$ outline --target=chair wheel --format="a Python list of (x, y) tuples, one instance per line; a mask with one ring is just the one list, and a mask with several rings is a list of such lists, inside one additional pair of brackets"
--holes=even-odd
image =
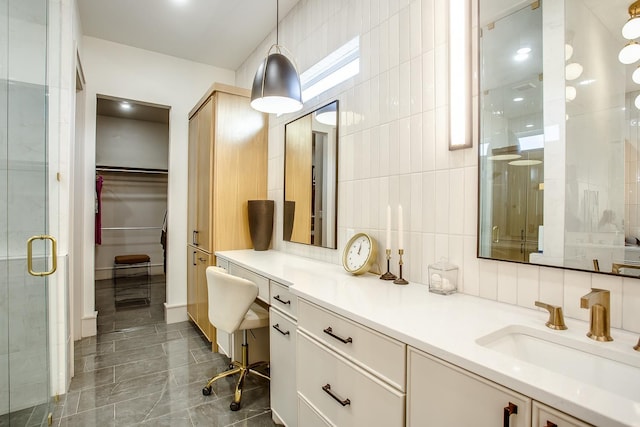
[(231, 402), (230, 407), (231, 410), (234, 411), (238, 411), (240, 408), (240, 404), (241, 403), (233, 401), (235, 402)]
[(202, 394), (206, 396), (208, 396), (210, 395), (212, 391), (212, 387), (210, 386), (206, 387), (205, 386), (202, 390)]
[(233, 363), (231, 363), (228, 365), (228, 369), (232, 369), (236, 367), (235, 366)]

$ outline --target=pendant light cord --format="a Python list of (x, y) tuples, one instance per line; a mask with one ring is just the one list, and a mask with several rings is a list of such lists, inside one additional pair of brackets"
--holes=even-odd
[(279, 0), (276, 0), (277, 5), (276, 6), (276, 45), (279, 45)]

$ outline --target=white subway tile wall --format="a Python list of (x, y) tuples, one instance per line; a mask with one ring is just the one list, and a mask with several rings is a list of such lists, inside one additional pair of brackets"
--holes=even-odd
[[(367, 232), (384, 245), (387, 204), (392, 207), (393, 262), (397, 262), (397, 206), (403, 205), (405, 254), (404, 277), (413, 282), (428, 284), (427, 265), (444, 258), (460, 267), (459, 292), (534, 309), (533, 302), (539, 299), (564, 306), (565, 316), (587, 320), (589, 311), (579, 308), (579, 299), (592, 285), (611, 289), (612, 326), (640, 332), (640, 298), (640, 283), (637, 279), (617, 278), (583, 272), (476, 259), (477, 211), (477, 152), (478, 130), (477, 107), (477, 64), (473, 64), (474, 148), (454, 151), (448, 151), (448, 91), (447, 0), (301, 0), (280, 24), (279, 41), (293, 53), (301, 72), (353, 37), (360, 36), (360, 74), (335, 88), (307, 102), (302, 112), (270, 118), (269, 147), (269, 197), (276, 201), (275, 249), (333, 263), (340, 263), (342, 249), (351, 230)], [(335, 99), (340, 101), (338, 196), (338, 251), (282, 241), (282, 224), (284, 143), (284, 124)], [(256, 68), (276, 38), (274, 31), (237, 71), (237, 85), (250, 87)], [(472, 1), (474, 45), (472, 56), (477, 58), (477, 1)], [(378, 262), (384, 266), (384, 253), (381, 249)]]

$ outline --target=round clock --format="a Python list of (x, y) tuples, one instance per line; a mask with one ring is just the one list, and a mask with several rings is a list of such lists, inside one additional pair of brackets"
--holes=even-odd
[(366, 273), (376, 261), (377, 253), (377, 248), (376, 241), (367, 234), (365, 233), (356, 233), (347, 243), (344, 249), (343, 256), (343, 266), (345, 270), (355, 275)]

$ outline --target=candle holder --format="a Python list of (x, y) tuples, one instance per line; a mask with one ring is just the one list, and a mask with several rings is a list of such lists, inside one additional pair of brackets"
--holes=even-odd
[(390, 267), (391, 251), (390, 249), (386, 249), (387, 270), (386, 273), (382, 274), (380, 277), (381, 280), (394, 280), (398, 277), (397, 276), (390, 272)]
[(393, 281), (394, 284), (403, 285), (405, 285), (409, 283), (409, 282), (405, 280), (402, 276), (403, 276), (402, 267), (403, 269), (403, 260), (402, 258), (404, 251), (403, 249), (399, 249), (399, 277)]

